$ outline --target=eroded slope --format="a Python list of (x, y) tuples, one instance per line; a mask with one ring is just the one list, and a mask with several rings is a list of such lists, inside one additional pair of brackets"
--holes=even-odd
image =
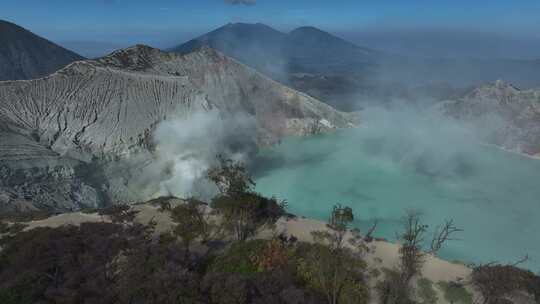
[[(10, 170), (30, 170), (19, 165), (31, 159), (37, 164), (29, 167), (42, 169), (49, 173), (51, 167), (67, 165), (70, 170), (97, 161), (101, 164), (137, 155), (144, 155), (144, 161), (152, 161), (152, 152), (156, 149), (152, 136), (156, 126), (161, 122), (171, 119), (186, 119), (198, 112), (216, 111), (223, 117), (232, 117), (239, 113), (253, 120), (253, 137), (248, 140), (260, 146), (274, 143), (286, 135), (305, 135), (350, 126), (354, 119), (351, 115), (342, 113), (310, 97), (279, 84), (211, 49), (207, 48), (185, 55), (170, 54), (148, 47), (139, 45), (134, 47), (117, 51), (101, 59), (76, 62), (47, 77), (30, 81), (10, 81), (0, 82), (0, 129), (3, 133), (0, 145), (0, 164)], [(20, 184), (10, 183), (1, 185), (10, 189), (10, 202), (23, 196), (26, 200), (33, 201), (34, 195), (24, 195), (22, 191), (12, 191)], [(92, 198), (89, 202), (79, 192), (80, 199), (74, 208), (105, 203)], [(91, 181), (84, 181), (84, 185), (95, 184), (97, 177)], [(57, 157), (57, 163), (51, 165), (49, 159)], [(62, 205), (68, 205), (73, 199), (67, 198)], [(64, 197), (71, 195), (71, 191), (62, 191)], [(74, 173), (73, 178), (83, 178)], [(47, 205), (46, 199), (40, 206)], [(24, 137), (24, 144), (18, 142)]]

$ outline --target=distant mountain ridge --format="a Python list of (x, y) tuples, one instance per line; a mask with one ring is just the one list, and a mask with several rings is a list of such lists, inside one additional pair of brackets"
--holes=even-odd
[(284, 33), (261, 23), (254, 24), (242, 23), (230, 23), (224, 26), (170, 49), (171, 52), (187, 53), (203, 46), (214, 48), (235, 59), (258, 70), (268, 76), (316, 98), (320, 99), (341, 110), (352, 110), (346, 104), (351, 97), (367, 85), (357, 80), (376, 73), (378, 63), (387, 56), (381, 52), (367, 48), (361, 47), (314, 27), (300, 27), (288, 33)]
[(282, 65), (283, 73), (323, 73), (327, 74), (333, 72), (355, 72), (354, 68), (359, 68), (361, 64), (373, 64), (382, 56), (381, 52), (358, 46), (317, 28), (307, 26), (298, 28), (288, 33), (281, 32), (261, 23), (252, 24), (244, 23), (231, 23), (226, 25), (171, 49), (170, 51), (184, 53), (190, 52), (202, 46), (209, 46), (262, 71), (275, 77), (280, 76), (271, 65)]
[(42, 77), (54, 72), (72, 62), (84, 59), (83, 57), (75, 53), (57, 45), (15, 24), (6, 21), (0, 20), (0, 80), (19, 80), (32, 79)]
[(298, 28), (288, 33), (284, 33), (262, 24), (235, 23), (224, 26), (171, 49), (174, 52), (188, 52), (204, 45), (214, 48), (240, 61), (281, 82), (345, 111), (357, 110), (366, 104), (377, 102), (382, 103), (397, 100), (429, 100), (438, 101), (450, 98), (457, 92), (501, 79), (523, 87), (540, 87), (540, 60), (485, 59), (457, 58), (417, 58), (388, 53), (360, 46), (314, 27), (306, 26)]

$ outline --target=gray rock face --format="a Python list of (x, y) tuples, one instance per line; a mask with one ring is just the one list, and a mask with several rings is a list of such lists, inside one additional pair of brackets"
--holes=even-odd
[(0, 213), (16, 213), (40, 210), (56, 211), (61, 210), (74, 210), (82, 208), (96, 207), (104, 202), (100, 192), (86, 183), (78, 175), (79, 168), (83, 165), (80, 161), (61, 156), (30, 138), (26, 136), (10, 132), (0, 132)]
[(82, 57), (53, 43), (34, 34), (14, 24), (0, 20), (0, 80), (8, 80), (31, 79), (45, 76), (77, 60), (82, 60)]
[(493, 84), (483, 86), (476, 89), (457, 100), (446, 101), (440, 105), (440, 109), (448, 115), (457, 119), (471, 123), (489, 133), (490, 137), (490, 142), (508, 149), (531, 155), (540, 155), (540, 90), (521, 90), (507, 83), (498, 81)]
[[(101, 177), (78, 174), (77, 168), (99, 163), (101, 168), (108, 167), (110, 161), (145, 154), (144, 161), (151, 161), (153, 131), (159, 123), (172, 117), (188, 117), (197, 111), (219, 111), (222, 115), (245, 114), (255, 121), (254, 142), (260, 146), (271, 144), (288, 135), (305, 135), (350, 126), (355, 118), (349, 114), (342, 113), (310, 97), (279, 84), (213, 50), (205, 48), (193, 53), (182, 55), (166, 53), (141, 45), (118, 51), (100, 59), (76, 62), (47, 77), (30, 81), (0, 81), (0, 162), (12, 168), (24, 168), (24, 181), (11, 177), (20, 174), (11, 169), (0, 174), (10, 182), (2, 184), (4, 193), (9, 193), (10, 201), (24, 197), (40, 208), (47, 206), (56, 210), (66, 210), (105, 203), (107, 199), (99, 196), (100, 186), (95, 184)], [(34, 188), (43, 189), (61, 181), (68, 186), (55, 188), (62, 194), (47, 194), (37, 203)], [(47, 179), (51, 185), (35, 182), (34, 177), (41, 180)], [(27, 174), (36, 168), (42, 168), (38, 174)], [(102, 170), (96, 167), (85, 172)]]

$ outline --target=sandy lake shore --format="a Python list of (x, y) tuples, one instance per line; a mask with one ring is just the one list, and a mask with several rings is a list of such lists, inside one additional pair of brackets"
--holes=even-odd
[[(422, 276), (434, 282), (462, 282), (475, 297), (479, 296), (467, 283), (470, 279), (472, 269), (462, 264), (447, 261), (426, 253), (425, 261), (422, 271)], [(300, 241), (313, 242), (312, 232), (328, 229), (324, 222), (307, 218), (298, 217), (294, 218), (280, 218), (273, 229), (261, 231), (256, 238), (270, 238), (282, 233), (290, 236), (294, 236)], [(366, 244), (368, 249), (364, 254), (364, 258), (370, 270), (376, 269), (380, 271), (384, 269), (395, 269), (399, 262), (399, 244), (383, 241), (374, 241)], [(89, 222), (111, 222), (108, 218), (95, 213), (89, 214), (76, 212), (62, 214), (39, 220), (27, 222), (25, 230), (41, 227), (58, 227), (64, 225), (78, 225)], [(132, 207), (139, 212), (136, 217), (137, 222), (145, 224), (152, 220), (156, 222), (156, 231), (160, 233), (170, 230), (174, 225), (168, 213), (160, 211), (157, 206), (146, 204), (139, 204)], [(437, 303), (447, 303), (441, 290), (435, 287), (439, 299)], [(374, 286), (377, 281), (377, 278), (370, 278), (370, 285)], [(349, 232), (347, 238), (353, 236)], [(377, 303), (374, 299), (372, 303)]]

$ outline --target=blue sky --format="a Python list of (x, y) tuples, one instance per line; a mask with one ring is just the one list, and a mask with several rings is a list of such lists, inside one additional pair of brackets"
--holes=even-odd
[(438, 29), (495, 33), (540, 38), (540, 0), (521, 0), (513, 1), (455, 0), (451, 1), (435, 0), (258, 0), (253, 5), (229, 4), (225, 0), (87, 0), (1, 0), (0, 17), (19, 24), (54, 41), (98, 41), (116, 44), (146, 43), (161, 47), (171, 46), (195, 35), (200, 34), (229, 22), (262, 22), (281, 30), (287, 30), (304, 25), (313, 25), (332, 32), (391, 31)]

